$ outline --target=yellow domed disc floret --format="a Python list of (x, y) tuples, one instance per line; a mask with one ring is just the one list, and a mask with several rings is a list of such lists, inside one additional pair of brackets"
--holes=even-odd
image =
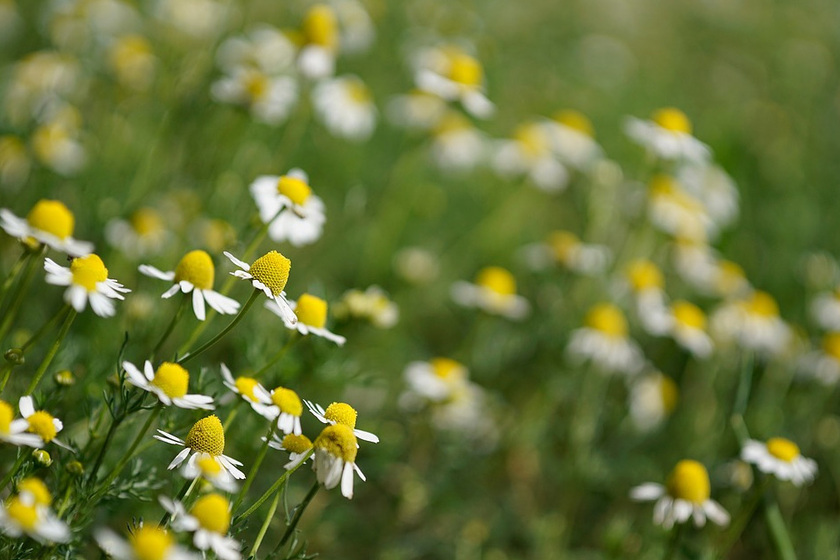
[(599, 331), (604, 334), (612, 337), (621, 338), (625, 337), (628, 332), (628, 326), (624, 315), (619, 308), (612, 304), (608, 303), (602, 303), (596, 305), (590, 309), (586, 316), (585, 322), (588, 327)]
[(706, 319), (705, 315), (701, 309), (688, 301), (681, 300), (673, 303), (672, 308), (672, 312), (675, 320), (681, 325), (693, 329), (701, 330), (705, 328), (706, 323)]
[(41, 437), (46, 444), (56, 437), (57, 431), (54, 422), (54, 418), (48, 413), (44, 411), (36, 411), (26, 419), (29, 425), (28, 431), (36, 434)]
[(504, 268), (492, 266), (484, 268), (478, 272), (475, 282), (478, 285), (497, 294), (507, 296), (512, 295), (516, 293), (516, 282), (512, 274)]
[(791, 462), (795, 459), (800, 456), (800, 450), (796, 444), (789, 440), (784, 438), (777, 437), (769, 439), (766, 443), (767, 450), (772, 456), (786, 462)]
[(185, 396), (188, 390), (189, 374), (183, 367), (178, 364), (169, 362), (163, 362), (158, 368), (151, 383), (165, 393), (169, 398), (180, 398)]
[[(822, 342), (823, 351), (828, 355), (840, 363), (840, 333), (834, 332), (825, 335)], [(2, 428), (1, 424), (0, 428)]]
[(196, 462), (196, 464), (204, 475), (208, 475), (212, 477), (218, 475), (222, 471), (222, 467), (219, 462), (211, 457), (205, 456), (201, 456)]
[(710, 495), (710, 483), (707, 470), (701, 463), (693, 460), (682, 460), (676, 465), (668, 478), (666, 485), (668, 494), (673, 498), (680, 499), (699, 505), (709, 499)]
[(213, 288), (215, 272), (214, 264), (209, 254), (202, 250), (195, 250), (188, 253), (181, 259), (176, 267), (174, 281), (176, 282), (185, 281), (189, 282), (199, 289), (204, 290), (209, 290)]
[(655, 112), (652, 117), (654, 122), (664, 129), (673, 132), (688, 134), (692, 134), (692, 125), (688, 117), (681, 110), (670, 107), (660, 109)]
[(253, 402), (259, 401), (254, 392), (259, 383), (256, 379), (245, 377), (238, 377), (235, 381), (235, 385), (237, 390), (240, 394)]
[(326, 323), (328, 306), (325, 300), (309, 294), (303, 294), (298, 298), (295, 312), (299, 322), (307, 326), (320, 329), (324, 328)]
[(590, 120), (580, 112), (572, 110), (561, 110), (554, 116), (554, 120), (589, 137), (594, 137), (594, 128)]
[(285, 413), (299, 417), (303, 411), (303, 405), (298, 395), (292, 390), (278, 386), (271, 394), (272, 402), (280, 409), (281, 413)]
[(449, 380), (459, 379), (465, 377), (465, 369), (462, 364), (452, 359), (442, 357), (438, 357), (430, 360), (429, 362), (436, 376), (442, 379)]
[(220, 494), (212, 493), (203, 496), (198, 499), (190, 511), (190, 514), (197, 519), (201, 527), (207, 530), (221, 534), (226, 534), (230, 526), (231, 517), (230, 512), (230, 502)]
[(333, 402), (326, 409), (324, 416), (327, 420), (350, 427), (351, 429), (355, 428), (357, 417), (357, 411), (347, 403)]
[(336, 424), (325, 427), (313, 444), (315, 448), (322, 449), (328, 452), (332, 455), (350, 463), (354, 463), (357, 453), (357, 440), (351, 428), (342, 424)]
[(108, 276), (108, 271), (100, 257), (94, 254), (91, 254), (87, 256), (73, 259), (71, 263), (70, 268), (72, 275), (72, 280), (74, 284), (81, 286), (89, 292), (95, 291), (97, 283), (106, 281)]
[(6, 514), (13, 520), (26, 530), (31, 531), (36, 527), (38, 520), (38, 513), (35, 504), (27, 504), (23, 502), (19, 496), (13, 496), (6, 503)]
[(664, 285), (664, 278), (659, 268), (653, 262), (646, 260), (638, 260), (631, 263), (627, 269), (627, 275), (633, 289), (638, 292), (653, 288), (658, 289), (662, 289)]
[(60, 239), (65, 239), (73, 235), (74, 227), (74, 217), (72, 213), (61, 201), (43, 199), (37, 202), (28, 214), (26, 218), (29, 225), (37, 229), (51, 234)]
[(768, 293), (761, 291), (755, 291), (749, 299), (744, 302), (745, 308), (749, 313), (763, 317), (770, 318), (779, 316), (779, 308), (774, 298)]
[(675, 381), (671, 378), (663, 375), (660, 379), (660, 388), (659, 386), (664, 411), (669, 414), (675, 410), (679, 399), (679, 390)]
[(131, 215), (130, 220), (131, 225), (137, 234), (144, 236), (156, 233), (164, 229), (163, 222), (159, 213), (155, 209), (143, 207), (139, 209)]
[(298, 453), (296, 454), (304, 453), (313, 447), (311, 440), (304, 435), (287, 434), (282, 441), (282, 448), (292, 453)]
[(251, 266), (249, 272), (255, 279), (267, 287), (272, 293), (276, 297), (280, 295), (285, 287), (290, 273), (291, 261), (276, 251), (270, 251), (255, 261)]
[(195, 423), (190, 430), (185, 440), (185, 445), (195, 451), (206, 453), (215, 457), (223, 454), (225, 443), (224, 431), (221, 422), (217, 416), (211, 415), (200, 420)]
[(473, 57), (460, 51), (456, 50), (449, 53), (449, 64), (448, 77), (453, 81), (459, 84), (469, 87), (475, 87), (481, 85), (483, 78), (483, 69), (481, 63)]
[(327, 5), (320, 4), (312, 7), (307, 13), (303, 22), (303, 32), (308, 43), (318, 45), (328, 49), (333, 50), (337, 48), (339, 40), (338, 27), (338, 22), (334, 11)]
[(14, 418), (14, 409), (7, 402), (0, 400), (0, 434), (8, 434), (10, 431), (10, 425)]
[(29, 477), (20, 481), (17, 486), (19, 493), (27, 492), (32, 495), (36, 504), (47, 506), (51, 504), (52, 500), (51, 494), (43, 481), (35, 477)]
[(277, 183), (277, 192), (291, 200), (295, 205), (304, 205), (312, 191), (310, 186), (302, 179), (294, 176), (285, 175), (280, 177)]
[(159, 527), (145, 526), (137, 528), (129, 538), (129, 542), (134, 553), (136, 560), (165, 560), (168, 556), (169, 551), (174, 543), (173, 538), (166, 530)]
[(555, 231), (548, 235), (547, 243), (555, 259), (559, 262), (566, 263), (574, 250), (579, 247), (581, 243), (579, 238), (571, 232), (565, 231)]

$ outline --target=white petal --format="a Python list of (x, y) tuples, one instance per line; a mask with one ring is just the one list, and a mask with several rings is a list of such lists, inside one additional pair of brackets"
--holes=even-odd
[(139, 271), (143, 274), (147, 276), (163, 280), (170, 281), (174, 280), (175, 276), (175, 272), (173, 271), (164, 272), (150, 265), (143, 264), (139, 266)]
[(194, 289), (192, 298), (193, 308), (194, 312), (199, 321), (204, 321), (206, 317), (205, 312), (204, 298), (203, 295), (202, 290)]
[(246, 272), (250, 270), (250, 265), (240, 260), (235, 257), (229, 252), (225, 251), (223, 254), (237, 266)]

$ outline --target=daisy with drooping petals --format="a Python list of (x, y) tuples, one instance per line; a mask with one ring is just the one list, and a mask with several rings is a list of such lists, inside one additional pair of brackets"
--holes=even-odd
[(110, 245), (118, 248), (126, 255), (130, 257), (156, 253), (165, 247), (171, 234), (165, 227), (163, 219), (158, 211), (149, 207), (143, 207), (132, 213), (128, 219), (115, 219), (108, 222), (105, 229), (105, 235)]
[(132, 531), (127, 541), (108, 529), (99, 529), (95, 531), (94, 536), (100, 548), (108, 555), (118, 560), (200, 560), (201, 556), (189, 551), (177, 544), (171, 534), (164, 528), (157, 526), (144, 526), (142, 523)]
[(447, 45), (442, 47), (433, 47), (422, 50), (414, 57), (415, 73), (415, 82), (420, 89), (432, 93), (450, 101), (459, 101), (469, 114), (479, 118), (487, 118), (493, 114), (495, 107), (485, 94), (484, 70), (480, 62), (457, 45)]
[(377, 113), (370, 90), (358, 76), (348, 75), (322, 81), (313, 89), (312, 96), (313, 106), (318, 117), (332, 135), (354, 141), (364, 141), (370, 137), (376, 125)]
[(256, 68), (244, 66), (239, 66), (232, 69), (224, 76), (212, 84), (211, 93), (214, 100), (247, 108), (254, 120), (273, 126), (280, 125), (289, 117), (298, 99), (298, 83), (293, 77), (284, 75), (269, 75)]
[(7, 499), (0, 507), (0, 530), (7, 535), (17, 538), (25, 534), (41, 543), (60, 543), (69, 541), (70, 537), (69, 527), (55, 516), (50, 509), (52, 497), (45, 484), (39, 478), (29, 477), (20, 481), (17, 486), (18, 492)]
[(797, 486), (801, 486), (814, 480), (818, 469), (815, 461), (802, 455), (798, 446), (788, 439), (778, 437), (769, 439), (766, 443), (754, 440), (749, 440), (742, 449), (741, 456), (742, 460), (756, 465), (761, 472), (773, 475), (780, 480), (790, 481)]
[(288, 280), (291, 265), (291, 261), (276, 251), (271, 251), (256, 260), (250, 265), (238, 259), (228, 252), (224, 252), (225, 256), (241, 269), (230, 274), (245, 280), (250, 280), (253, 287), (263, 292), (268, 298), (276, 303), (281, 313), (282, 318), (293, 324), (297, 322), (297, 318), (285, 295), (284, 289)]
[(0, 209), (0, 227), (10, 235), (24, 241), (32, 239), (38, 242), (73, 256), (85, 255), (93, 251), (93, 243), (76, 240), (72, 237), (75, 224), (74, 214), (60, 201), (42, 199), (37, 202), (24, 219), (19, 218), (6, 208)]
[(636, 427), (643, 432), (653, 429), (673, 413), (677, 405), (679, 397), (679, 390), (675, 381), (671, 378), (657, 372), (644, 375), (634, 381), (629, 394), (629, 405), (630, 417)]
[(341, 424), (349, 427), (357, 438), (367, 442), (378, 443), (380, 439), (375, 434), (362, 430), (356, 428), (357, 411), (348, 404), (339, 402), (334, 402), (329, 405), (326, 410), (319, 404), (304, 400), (304, 402), (309, 410), (320, 422), (333, 425), (337, 424)]
[(144, 365), (143, 373), (130, 362), (124, 361), (122, 365), (127, 374), (127, 381), (133, 385), (156, 395), (160, 402), (167, 406), (174, 405), (180, 408), (213, 410), (214, 406), (212, 397), (198, 394), (187, 394), (189, 379), (189, 372), (178, 363), (164, 362), (155, 370), (151, 362), (147, 360)]
[(574, 362), (581, 363), (588, 361), (606, 372), (619, 372), (631, 375), (638, 373), (644, 364), (644, 357), (639, 347), (629, 336), (629, 329), (624, 315), (618, 307), (609, 303), (602, 303), (594, 306), (589, 310), (585, 318), (585, 326), (574, 331), (566, 350)]
[(493, 167), (503, 177), (525, 176), (534, 186), (546, 192), (559, 192), (566, 188), (569, 180), (569, 173), (564, 165), (557, 159), (552, 147), (552, 139), (550, 130), (544, 122), (529, 122), (518, 127), (510, 140), (501, 140), (492, 159)]
[(478, 308), (488, 313), (500, 315), (510, 319), (519, 320), (523, 319), (530, 312), (530, 305), (526, 299), (516, 294), (516, 280), (510, 272), (501, 267), (491, 266), (482, 269), (478, 272), (474, 283), (464, 282), (456, 282), (451, 289), (451, 297), (457, 303), (465, 307), (473, 307)]
[(707, 358), (713, 350), (713, 343), (706, 331), (706, 316), (700, 308), (687, 301), (682, 300), (672, 303), (670, 310), (672, 319), (670, 334), (678, 344), (699, 358)]
[(299, 436), (302, 432), (300, 418), (303, 412), (303, 405), (301, 400), (295, 391), (282, 387), (276, 387), (271, 393), (267, 403), (259, 405), (252, 405), (256, 411), (269, 420), (277, 419), (277, 429), (286, 434), (293, 433)]
[(721, 526), (728, 525), (730, 517), (720, 504), (710, 498), (710, 483), (707, 469), (700, 463), (693, 460), (681, 460), (674, 468), (664, 486), (656, 483), (646, 483), (631, 489), (631, 499), (639, 501), (656, 501), (654, 508), (654, 523), (669, 529), (676, 523), (683, 523), (692, 517), (697, 528), (704, 526), (707, 518)]
[[(286, 328), (294, 330), (304, 335), (312, 334), (329, 340), (341, 346), (346, 342), (346, 338), (331, 332), (325, 328), (327, 316), (328, 305), (325, 300), (309, 294), (302, 294), (295, 303), (290, 303), (297, 316), (298, 321), (293, 324), (283, 320)], [(276, 307), (267, 301), (265, 307), (282, 317), (277, 311)]]
[(409, 363), (404, 370), (403, 376), (409, 387), (408, 391), (400, 398), (400, 402), (410, 407), (417, 398), (433, 402), (442, 402), (447, 400), (458, 387), (467, 381), (468, 371), (464, 365), (450, 358), (436, 357), (427, 362), (417, 361)]
[(208, 482), (214, 487), (223, 491), (233, 493), (237, 491), (239, 487), (233, 475), (224, 468), (221, 465), (215, 458), (206, 453), (200, 453), (195, 458), (188, 461), (184, 464), (181, 470), (181, 474), (185, 479), (192, 480), (200, 477)]
[(242, 557), (239, 551), (242, 543), (226, 535), (230, 529), (231, 517), (231, 505), (225, 497), (216, 493), (211, 493), (200, 496), (188, 513), (183, 504), (162, 496), (159, 500), (164, 509), (172, 515), (172, 528), (176, 531), (193, 532), (193, 544), (202, 551), (212, 550), (215, 555), (222, 560), (238, 560)]
[(20, 398), (19, 403), (19, 409), (22, 416), (26, 421), (28, 425), (27, 431), (38, 436), (42, 441), (44, 446), (48, 443), (53, 442), (57, 445), (72, 452), (70, 447), (54, 438), (63, 428), (63, 423), (44, 410), (35, 410), (33, 398), (28, 395)]
[(357, 440), (353, 430), (346, 425), (338, 423), (325, 427), (313, 443), (314, 450), (313, 469), (316, 473), (318, 482), (322, 484), (328, 489), (332, 489), (340, 483), (342, 495), (349, 499), (353, 497), (354, 470), (364, 482), (365, 477), (355, 462), (358, 449)]
[(100, 257), (94, 254), (83, 257), (77, 257), (72, 260), (69, 268), (60, 266), (49, 258), (45, 259), (46, 282), (50, 284), (68, 287), (64, 295), (65, 301), (74, 308), (76, 312), (82, 312), (89, 302), (94, 313), (102, 317), (110, 317), (117, 313), (112, 299), (124, 300), (122, 293), (127, 293), (131, 291), (115, 280), (108, 277), (108, 271)]
[(0, 400), (0, 441), (4, 441), (19, 446), (24, 445), (32, 447), (41, 448), (44, 446), (44, 442), (40, 436), (35, 433), (26, 433), (29, 429), (29, 424), (25, 418), (18, 419), (14, 419), (15, 412), (13, 407), (7, 402)]
[(258, 208), (263, 223), (270, 223), (268, 231), (269, 238), (277, 242), (287, 241), (296, 247), (312, 243), (320, 238), (326, 220), (324, 202), (312, 192), (307, 175), (303, 170), (295, 168), (282, 176), (260, 176), (250, 185), (249, 189)]
[(245, 478), (245, 474), (236, 467), (242, 465), (242, 463), (223, 454), (225, 443), (224, 431), (221, 423), (217, 416), (211, 415), (196, 422), (189, 431), (185, 441), (160, 429), (154, 438), (165, 443), (184, 447), (168, 466), (169, 470), (176, 468), (186, 461), (185, 475), (198, 460), (209, 458), (216, 462), (236, 479), (241, 480)]
[[(247, 402), (253, 406), (258, 405), (262, 406), (271, 401), (269, 392), (256, 379), (248, 377), (241, 376), (234, 378), (228, 367), (223, 362), (220, 367), (222, 373), (224, 385), (233, 392), (241, 396)], [(260, 409), (254, 408), (259, 412)]]
[(625, 125), (625, 133), (633, 140), (657, 157), (666, 160), (687, 160), (699, 162), (707, 161), (711, 155), (708, 146), (696, 139), (692, 134), (692, 124), (684, 112), (674, 108), (663, 108), (655, 112), (651, 120), (645, 120), (629, 117)]
[(209, 254), (201, 250), (195, 250), (187, 253), (179, 262), (174, 271), (162, 271), (152, 266), (144, 264), (139, 267), (140, 272), (145, 275), (167, 281), (174, 281), (174, 285), (162, 294), (161, 298), (169, 298), (179, 291), (185, 294), (192, 292), (193, 311), (198, 319), (203, 321), (206, 317), (205, 301), (213, 309), (221, 314), (235, 314), (239, 309), (240, 305), (237, 301), (227, 297), (213, 290), (215, 271), (214, 265)]
[(784, 352), (792, 338), (791, 329), (780, 316), (778, 305), (771, 295), (762, 291), (754, 291), (748, 296), (725, 303), (713, 313), (711, 320), (712, 332), (724, 342), (735, 342), (744, 348), (768, 355), (777, 355)]
[(289, 462), (284, 465), (285, 470), (291, 470), (308, 459), (311, 455), (310, 451), (313, 445), (310, 439), (304, 435), (287, 434), (281, 438), (275, 432), (267, 444), (274, 449), (290, 452)]

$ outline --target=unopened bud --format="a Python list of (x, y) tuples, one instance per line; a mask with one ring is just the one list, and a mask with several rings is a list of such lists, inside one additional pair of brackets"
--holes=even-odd
[(19, 366), (24, 364), (25, 360), (23, 350), (19, 348), (13, 348), (8, 350), (4, 354), (5, 360), (14, 366)]
[(48, 467), (52, 464), (52, 460), (49, 453), (42, 449), (35, 449), (32, 453), (33, 460), (39, 465), (44, 467)]
[(75, 377), (70, 370), (61, 370), (55, 374), (54, 379), (57, 384), (61, 386), (72, 386), (75, 382)]
[(66, 465), (66, 469), (69, 473), (77, 476), (81, 476), (84, 472), (84, 468), (81, 462), (74, 460)]

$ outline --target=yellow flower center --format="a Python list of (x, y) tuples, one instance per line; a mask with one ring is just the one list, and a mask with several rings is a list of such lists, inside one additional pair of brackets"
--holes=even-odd
[(215, 270), (213, 262), (209, 254), (202, 250), (195, 250), (189, 252), (181, 259), (176, 267), (174, 280), (175, 282), (186, 281), (191, 283), (197, 288), (203, 290), (208, 290), (212, 289), (214, 282)]
[(686, 115), (678, 109), (669, 107), (657, 110), (653, 115), (653, 121), (661, 127), (669, 131), (690, 134), (692, 133), (692, 124)]
[(76, 258), (71, 262), (70, 269), (72, 273), (73, 283), (84, 288), (89, 292), (95, 291), (97, 283), (107, 280), (108, 275), (108, 271), (100, 257), (94, 254), (84, 257)]
[(249, 97), (252, 102), (263, 99), (267, 93), (269, 88), (269, 80), (267, 76), (260, 72), (255, 70), (249, 70), (243, 78), (243, 86)]
[(766, 443), (767, 451), (773, 456), (785, 462), (791, 462), (795, 459), (800, 456), (800, 450), (797, 445), (788, 439), (778, 437), (769, 439)]
[(10, 430), (10, 425), (14, 418), (14, 410), (11, 405), (4, 401), (0, 400), (0, 433), (5, 434), (9, 434)]
[(504, 268), (492, 266), (483, 269), (479, 271), (476, 277), (475, 283), (480, 286), (497, 294), (506, 296), (516, 294), (516, 281), (512, 274)]
[(30, 226), (37, 229), (51, 234), (60, 239), (64, 239), (73, 235), (74, 225), (74, 216), (64, 204), (59, 201), (42, 199), (35, 204), (28, 214), (26, 219)]
[(589, 137), (594, 137), (594, 128), (590, 120), (580, 112), (572, 110), (561, 110), (554, 116), (554, 120)]
[(171, 536), (166, 530), (159, 527), (144, 526), (136, 529), (129, 539), (134, 555), (137, 560), (165, 560), (174, 542)]
[(50, 505), (52, 501), (52, 497), (48, 489), (43, 481), (35, 477), (29, 477), (19, 482), (17, 486), (19, 493), (24, 492), (30, 493), (33, 497), (36, 504), (46, 506)]
[(312, 191), (310, 186), (303, 180), (297, 177), (285, 175), (279, 178), (277, 185), (277, 192), (281, 195), (285, 196), (291, 200), (295, 205), (303, 205), (310, 196)]
[(253, 278), (269, 288), (275, 297), (279, 296), (285, 287), (288, 280), (291, 265), (291, 261), (275, 250), (270, 252), (259, 258), (252, 264), (249, 271)]
[(462, 131), (470, 129), (472, 125), (468, 119), (459, 113), (454, 111), (448, 111), (441, 119), (437, 126), (435, 128), (435, 134), (439, 136), (444, 134)]
[(564, 263), (568, 260), (575, 248), (579, 247), (581, 243), (578, 237), (567, 231), (554, 231), (549, 236), (547, 242), (556, 260)]
[(514, 132), (513, 137), (527, 154), (536, 157), (547, 153), (550, 148), (549, 143), (549, 139), (543, 128), (538, 123), (529, 123), (519, 126)]
[(723, 260), (718, 263), (719, 276), (717, 280), (719, 290), (724, 293), (730, 293), (743, 284), (746, 277), (745, 273), (742, 267), (733, 261)]
[(351, 79), (346, 81), (347, 91), (350, 98), (356, 103), (360, 105), (365, 105), (370, 103), (372, 99), (370, 91), (362, 81), (358, 79)]
[(226, 534), (229, 528), (231, 519), (230, 512), (230, 505), (227, 499), (219, 494), (211, 493), (199, 498), (189, 513), (198, 520), (201, 527), (207, 530), (221, 534)]
[(483, 78), (483, 69), (481, 63), (473, 57), (465, 53), (456, 51), (449, 54), (449, 68), (448, 73), (451, 80), (462, 85), (470, 87), (476, 87), (482, 84)]
[(31, 531), (36, 527), (38, 520), (38, 513), (35, 504), (29, 505), (25, 504), (17, 495), (9, 499), (6, 504), (6, 512), (9, 517), (17, 522), (22, 527), (26, 530)]
[(204, 476), (215, 477), (221, 472), (222, 468), (218, 461), (210, 457), (204, 456), (196, 461), (196, 463)]
[(185, 396), (188, 390), (189, 374), (183, 367), (178, 364), (169, 362), (164, 362), (157, 369), (151, 384), (159, 388), (170, 398), (179, 398)]
[(302, 403), (295, 391), (281, 387), (277, 387), (272, 391), (271, 396), (272, 401), (280, 410), (283, 413), (291, 414), (293, 416), (300, 416), (303, 410)]
[(661, 197), (677, 197), (680, 190), (680, 188), (676, 180), (668, 175), (658, 174), (652, 178), (649, 184), (650, 195), (652, 198)]
[(826, 334), (823, 339), (822, 344), (824, 352), (837, 361), (840, 361), (840, 333), (835, 332)]
[(225, 438), (223, 428), (221, 423), (217, 416), (211, 415), (196, 422), (189, 431), (184, 444), (195, 451), (206, 453), (214, 457), (224, 454)]
[(158, 212), (151, 208), (142, 208), (131, 214), (130, 221), (132, 228), (141, 236), (146, 236), (154, 234), (164, 229), (163, 222)]
[(349, 405), (345, 403), (332, 402), (327, 408), (324, 415), (326, 419), (346, 426), (352, 429), (355, 428), (357, 416), (357, 411)]
[(341, 424), (336, 424), (325, 427), (313, 443), (314, 447), (322, 449), (339, 458), (347, 462), (354, 462), (357, 454), (357, 440), (351, 428)]
[(298, 321), (308, 326), (320, 329), (324, 328), (326, 322), (328, 306), (325, 300), (309, 294), (303, 294), (298, 299), (295, 311)]
[(705, 315), (701, 309), (688, 301), (681, 300), (673, 303), (672, 308), (672, 312), (675, 320), (681, 325), (689, 328), (703, 330), (706, 324), (706, 319)]
[(307, 43), (318, 45), (326, 48), (332, 50), (336, 49), (339, 41), (338, 24), (336, 16), (333, 10), (328, 6), (321, 4), (312, 7), (307, 13), (303, 22), (303, 32), (306, 38)]
[(292, 453), (303, 453), (311, 449), (313, 445), (309, 438), (304, 435), (287, 434), (282, 441), (282, 447), (286, 450)]
[(659, 268), (653, 262), (646, 260), (638, 260), (631, 263), (627, 269), (627, 275), (633, 289), (638, 292), (653, 288), (662, 289), (664, 285), (664, 278)]
[(436, 376), (442, 379), (451, 380), (464, 377), (464, 366), (460, 363), (452, 359), (441, 357), (430, 359), (430, 364)]
[(255, 379), (247, 377), (238, 377), (235, 381), (235, 387), (239, 393), (253, 402), (259, 401), (254, 392), (256, 387), (258, 386), (258, 381)]
[(692, 460), (682, 460), (675, 466), (668, 479), (666, 485), (668, 494), (673, 498), (680, 499), (699, 505), (709, 499), (710, 495), (710, 483), (707, 471), (703, 465), (696, 461)]
[(28, 431), (39, 436), (47, 443), (54, 439), (57, 433), (57, 431), (53, 421), (54, 419), (50, 414), (44, 411), (36, 411), (26, 419), (29, 425)]
[(662, 400), (662, 405), (667, 415), (674, 411), (679, 399), (679, 391), (676, 383), (672, 378), (662, 375), (660, 378), (660, 392)]
[(608, 303), (601, 303), (591, 308), (587, 314), (585, 319), (585, 323), (588, 327), (599, 331), (608, 336), (618, 338), (622, 338), (626, 336), (628, 332), (628, 326), (624, 315), (619, 308), (612, 304)]
[(752, 294), (752, 297), (744, 302), (745, 308), (749, 313), (763, 317), (769, 318), (778, 317), (779, 313), (778, 305), (773, 297), (767, 293), (762, 291), (757, 291)]

